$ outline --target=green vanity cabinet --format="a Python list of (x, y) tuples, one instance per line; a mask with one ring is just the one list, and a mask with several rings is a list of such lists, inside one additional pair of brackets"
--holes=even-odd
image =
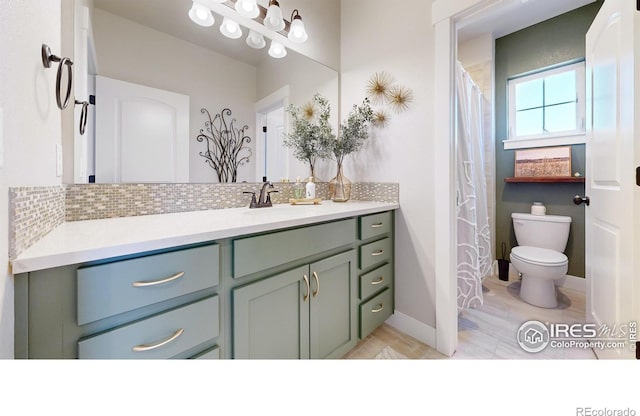
[(340, 358), (393, 313), (394, 275), (393, 210), (362, 216), (355, 216), (192, 244), (24, 273), (15, 275), (15, 358), (159, 359), (170, 358), (210, 359), (215, 358)]
[(233, 290), (233, 304), (234, 358), (286, 359), (313, 358), (340, 358), (357, 343), (357, 299), (356, 254), (355, 249), (257, 281)]

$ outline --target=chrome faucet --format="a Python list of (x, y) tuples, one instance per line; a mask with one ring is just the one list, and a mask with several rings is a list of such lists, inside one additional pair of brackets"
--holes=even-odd
[[(249, 208), (257, 208), (272, 207), (272, 203), (270, 195), (272, 193), (277, 193), (279, 190), (266, 191), (267, 188), (274, 188), (273, 183), (265, 181), (262, 185), (258, 199), (256, 201), (256, 193), (248, 191), (243, 192), (243, 194), (252, 194), (252, 197)], [(266, 192), (266, 197), (264, 196)]]

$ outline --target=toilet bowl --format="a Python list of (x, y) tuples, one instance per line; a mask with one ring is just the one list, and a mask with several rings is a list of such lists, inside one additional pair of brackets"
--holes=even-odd
[(564, 254), (554, 250), (536, 247), (524, 246), (517, 246), (512, 249), (510, 257), (511, 262), (522, 276), (520, 291), (520, 298), (526, 302), (533, 305), (545, 308), (554, 308), (558, 306), (556, 291), (555, 286), (555, 281), (565, 276), (568, 269), (568, 258)]
[(521, 276), (520, 298), (527, 303), (544, 308), (556, 308), (558, 304), (555, 286), (555, 281), (565, 276), (568, 269), (568, 258), (563, 253), (567, 243), (571, 221), (571, 217), (548, 215), (536, 215), (521, 213), (512, 213), (513, 224), (518, 246), (511, 248), (510, 261)]

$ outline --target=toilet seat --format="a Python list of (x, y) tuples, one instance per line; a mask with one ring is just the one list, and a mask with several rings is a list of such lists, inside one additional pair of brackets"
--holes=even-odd
[(521, 261), (531, 264), (543, 266), (559, 266), (568, 264), (568, 258), (564, 254), (554, 250), (528, 246), (517, 246), (512, 248), (510, 255)]

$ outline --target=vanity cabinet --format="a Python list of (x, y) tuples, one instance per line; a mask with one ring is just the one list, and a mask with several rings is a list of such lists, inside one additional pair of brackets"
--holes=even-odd
[(323, 260), (299, 267), (233, 290), (234, 316), (234, 358), (286, 359), (313, 358), (340, 358), (357, 343), (357, 314), (356, 254), (355, 249)]
[(340, 358), (393, 313), (394, 276), (393, 211), (338, 219), (253, 234), (245, 234), (217, 240), (19, 274), (15, 275), (15, 358), (163, 359), (168, 358)]

